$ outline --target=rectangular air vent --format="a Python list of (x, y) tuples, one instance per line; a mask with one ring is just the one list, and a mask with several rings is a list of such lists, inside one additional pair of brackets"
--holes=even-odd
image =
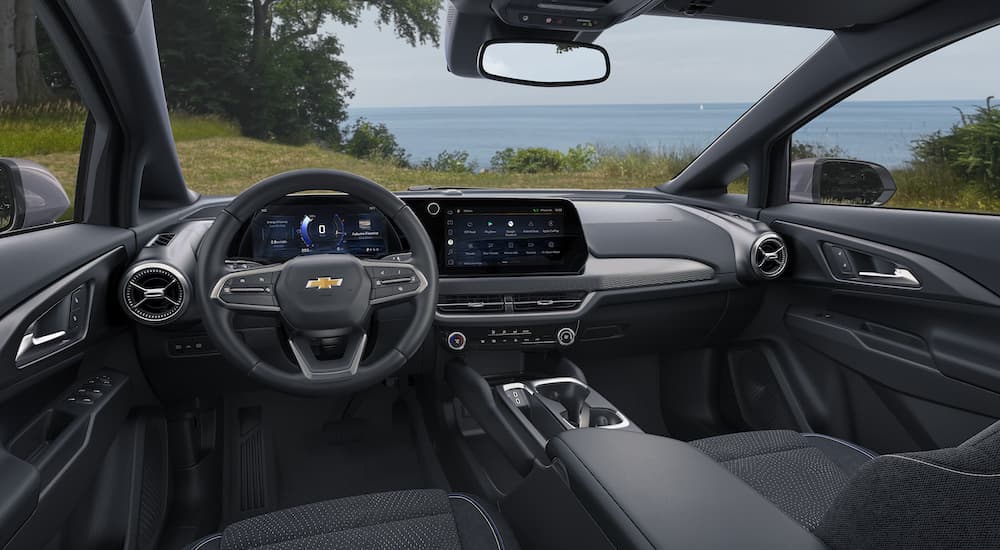
[(464, 314), (491, 313), (502, 313), (504, 310), (504, 299), (502, 295), (444, 295), (439, 297), (438, 310), (443, 313), (460, 313)]
[(563, 292), (561, 293), (552, 293), (522, 294), (513, 296), (513, 311), (518, 312), (540, 312), (549, 311), (572, 310), (578, 308), (587, 294), (583, 292)]
[(175, 237), (175, 233), (161, 233), (156, 235), (153, 239), (151, 239), (147, 245), (147, 247), (160, 246), (166, 246)]

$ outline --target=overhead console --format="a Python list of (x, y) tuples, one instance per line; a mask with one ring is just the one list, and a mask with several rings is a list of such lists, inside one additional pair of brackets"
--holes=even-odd
[(592, 32), (602, 31), (613, 25), (632, 18), (646, 11), (660, 0), (580, 0), (533, 1), (521, 0), (493, 0), (492, 5), (493, 10), (500, 19), (510, 26), (563, 31)]
[(445, 277), (508, 276), (530, 274), (558, 275), (581, 273), (587, 259), (587, 248), (579, 216), (571, 202), (557, 199), (445, 199), (410, 201), (435, 245), (438, 255), (440, 274)]

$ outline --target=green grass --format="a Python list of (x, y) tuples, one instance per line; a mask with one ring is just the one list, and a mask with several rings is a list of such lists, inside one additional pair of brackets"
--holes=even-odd
[[(640, 147), (598, 148), (595, 163), (586, 171), (525, 174), (488, 172), (480, 173), (448, 172), (399, 167), (387, 162), (363, 160), (313, 145), (289, 146), (241, 137), (237, 126), (220, 118), (173, 113), (170, 118), (185, 180), (193, 190), (206, 195), (234, 195), (257, 181), (274, 174), (303, 167), (333, 168), (363, 175), (393, 190), (402, 190), (415, 185), (494, 188), (613, 189), (650, 187), (669, 180), (686, 166), (697, 153), (692, 150), (653, 149)], [(69, 102), (40, 106), (0, 106), (0, 156), (28, 158), (46, 166), (66, 187), (72, 199), (86, 111)], [(918, 166), (892, 171), (899, 190), (889, 203), (890, 207), (1000, 213), (1000, 199), (991, 198), (978, 186), (969, 184), (945, 170)], [(747, 184), (745, 176), (730, 184), (729, 192), (746, 194)]]
[[(33, 105), (18, 105), (0, 104), (0, 156), (28, 158), (59, 152), (79, 152), (82, 145), (83, 132), (87, 115), (86, 109), (77, 103), (62, 101), (52, 103)], [(215, 116), (193, 115), (180, 112), (169, 115), (175, 141), (186, 141), (216, 137), (237, 137), (241, 134), (237, 125)]]
[(0, 105), (0, 156), (27, 158), (57, 152), (80, 151), (84, 125), (87, 115), (86, 109), (78, 104), (66, 101), (39, 105)]

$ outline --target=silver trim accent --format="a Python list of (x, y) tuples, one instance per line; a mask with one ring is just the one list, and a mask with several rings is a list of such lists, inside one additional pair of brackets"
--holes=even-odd
[[(176, 237), (176, 233), (168, 232), (162, 233), (157, 233), (145, 244), (144, 248), (148, 248), (154, 246), (154, 244), (161, 236), (166, 235), (171, 235), (171, 241)], [(166, 245), (157, 245), (160, 246), (168, 246)]]
[(881, 284), (887, 284), (895, 286), (916, 287), (920, 287), (921, 283), (912, 272), (908, 269), (897, 266), (892, 274), (876, 272), (870, 272), (864, 271), (858, 272), (858, 277), (863, 278), (870, 278), (878, 280)]
[[(528, 311), (506, 312), (506, 308), (498, 311), (491, 311), (479, 313), (448, 313), (436, 310), (434, 315), (437, 321), (483, 320), (498, 316), (506, 322), (541, 320), (549, 318), (567, 320), (575, 319), (595, 298), (596, 292), (588, 292), (576, 308), (568, 309), (560, 309), (548, 311)], [(486, 305), (505, 305), (496, 303), (490, 303)], [(438, 304), (438, 307), (446, 306), (450, 304)]]
[[(774, 279), (783, 274), (787, 267), (789, 262), (789, 255), (787, 245), (784, 240), (777, 233), (771, 232), (767, 232), (760, 235), (752, 244), (750, 248), (750, 264), (755, 274), (760, 277), (766, 279)], [(762, 245), (768, 241), (775, 241), (780, 244), (779, 248), (772, 252), (767, 252), (761, 249)], [(764, 271), (762, 266), (766, 263), (771, 261), (776, 262), (780, 265), (777, 270), (769, 271)], [(765, 255), (758, 262), (758, 253)]]
[[(501, 389), (504, 393), (510, 389), (521, 389), (531, 394), (537, 393), (537, 388), (543, 386), (558, 383), (570, 383), (578, 385), (592, 391), (591, 387), (577, 379), (570, 377), (556, 377), (552, 378), (536, 380), (523, 383), (511, 383), (501, 386)], [(631, 426), (629, 419), (619, 410), (615, 409), (611, 409), (622, 422), (608, 426), (590, 426), (587, 428), (606, 429), (621, 429)], [(570, 430), (577, 429), (581, 429), (570, 423), (560, 415), (555, 415), (563, 426)]]
[[(225, 275), (219, 279), (211, 291), (210, 298), (219, 302), (223, 307), (233, 310), (241, 310), (271, 312), (280, 312), (280, 305), (270, 306), (262, 305), (240, 304), (228, 302), (221, 297), (223, 288), (228, 280), (239, 277), (251, 276), (256, 274), (275, 273), (280, 273), (282, 268), (282, 264), (276, 264), (265, 267), (238, 271)], [(276, 281), (272, 280), (272, 289), (271, 296), (276, 297), (274, 290)]]
[[(454, 351), (460, 351), (464, 350), (468, 342), (468, 340), (465, 334), (459, 331), (453, 331), (446, 336), (446, 343), (449, 348)], [(460, 347), (456, 347), (451, 344), (451, 339), (453, 335), (458, 335), (462, 337), (462, 343)]]
[[(161, 325), (166, 324), (185, 313), (189, 305), (192, 291), (190, 283), (181, 271), (166, 263), (151, 261), (143, 261), (132, 266), (123, 276), (119, 291), (119, 296), (123, 309), (138, 322), (149, 325)], [(142, 316), (128, 305), (126, 294), (128, 285), (136, 286), (148, 292), (163, 291), (167, 288), (157, 289), (146, 289), (132, 282), (132, 278), (145, 269), (159, 269), (168, 273), (176, 279), (182, 290), (182, 300), (174, 305), (178, 308), (173, 313), (161, 319), (150, 319)], [(142, 301), (135, 305), (140, 305)]]
[[(20, 365), (15, 364), (17, 371), (28, 368), (39, 362), (47, 359), (65, 351), (85, 340), (89, 334), (91, 318), (93, 309), (93, 283), (85, 279), (80, 285), (86, 288), (89, 296), (86, 309), (81, 319), (82, 323), (80, 332), (74, 338), (63, 343), (56, 349)], [(62, 285), (71, 285), (67, 281), (79, 280), (92, 269), (112, 256), (124, 251), (124, 247), (119, 246), (92, 260), (48, 286), (45, 292), (53, 292)], [(51, 307), (42, 314), (40, 318), (50, 311)], [(70, 289), (69, 294), (71, 294), (74, 289)], [(58, 304), (58, 299), (52, 307)], [(13, 309), (12, 313), (18, 311)]]
[[(576, 331), (569, 327), (565, 327), (558, 330), (556, 334), (556, 341), (560, 346), (567, 347), (572, 345), (575, 343), (576, 335)], [(569, 333), (570, 337), (568, 342), (564, 342), (561, 337), (564, 333)]]

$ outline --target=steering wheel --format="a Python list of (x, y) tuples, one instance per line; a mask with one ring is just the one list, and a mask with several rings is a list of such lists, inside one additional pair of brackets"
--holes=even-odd
[[(437, 293), (437, 264), (434, 248), (428, 234), (413, 211), (392, 192), (360, 176), (333, 170), (297, 170), (270, 177), (243, 191), (218, 215), (199, 247), (195, 289), (208, 333), (223, 357), (261, 383), (285, 392), (318, 395), (355, 391), (377, 383), (398, 370), (420, 347), (431, 327)], [(281, 263), (255, 269), (231, 272), (224, 267), (230, 245), (241, 228), (261, 209), (287, 194), (309, 190), (326, 190), (344, 193), (374, 206), (401, 231), (411, 249), (411, 256), (403, 261), (363, 260), (349, 254), (323, 254), (300, 256)], [(277, 367), (258, 357), (232, 325), (232, 317), (238, 311), (270, 312), (281, 317), (289, 337), (288, 343), (299, 369), (295, 371)], [(367, 328), (373, 309), (407, 300), (415, 302), (415, 317), (406, 334), (378, 357), (362, 358), (368, 339)], [(340, 357), (317, 356), (316, 348), (344, 349)]]

